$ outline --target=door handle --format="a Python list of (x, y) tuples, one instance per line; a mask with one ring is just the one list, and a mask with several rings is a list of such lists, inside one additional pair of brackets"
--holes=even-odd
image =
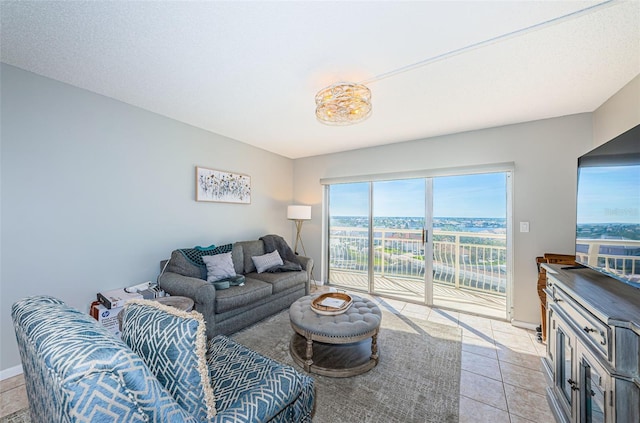
[(427, 241), (428, 236), (428, 231), (425, 229), (423, 229), (422, 232), (422, 237), (421, 241), (424, 245)]
[(579, 390), (579, 388), (576, 382), (571, 379), (568, 379), (567, 381), (571, 388), (571, 390)]

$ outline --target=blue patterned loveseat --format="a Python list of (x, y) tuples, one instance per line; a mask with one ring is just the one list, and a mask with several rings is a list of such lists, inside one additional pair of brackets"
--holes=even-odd
[(52, 297), (40, 296), (22, 299), (13, 305), (12, 314), (25, 377), (31, 417), (36, 422), (310, 422), (314, 399), (314, 384), (312, 379), (289, 366), (283, 365), (256, 353), (223, 336), (217, 336), (207, 342), (204, 322), (200, 314), (182, 312), (163, 305), (149, 306), (150, 301), (141, 301), (128, 305), (123, 313), (123, 340), (117, 339), (91, 317), (72, 308)]

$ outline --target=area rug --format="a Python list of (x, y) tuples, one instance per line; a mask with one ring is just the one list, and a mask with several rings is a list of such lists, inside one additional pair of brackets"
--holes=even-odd
[(0, 423), (31, 423), (28, 407), (17, 411), (9, 415), (0, 418)]
[[(457, 328), (383, 311), (382, 323), (378, 341), (380, 359), (378, 365), (365, 374), (348, 378), (333, 378), (311, 374), (316, 383), (316, 401), (314, 423), (391, 422), (458, 422), (461, 361), (461, 330)], [(292, 359), (289, 352), (289, 341), (293, 332), (289, 322), (288, 311), (285, 311), (231, 336), (235, 340), (264, 355), (302, 370)]]
[[(382, 323), (378, 341), (380, 360), (378, 365), (367, 373), (349, 378), (335, 378), (313, 375), (316, 387), (315, 423), (356, 423), (423, 422), (454, 423), (458, 422), (461, 361), (461, 333), (459, 328), (438, 324), (383, 311)], [(294, 362), (289, 353), (289, 341), (292, 333), (287, 310), (231, 336), (235, 340), (264, 355), (302, 370)], [(0, 423), (30, 423), (28, 409), (23, 409), (0, 419)]]

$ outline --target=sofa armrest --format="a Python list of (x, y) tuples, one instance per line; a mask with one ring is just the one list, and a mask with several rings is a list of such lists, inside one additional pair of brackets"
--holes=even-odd
[(206, 323), (207, 333), (207, 337), (211, 339), (214, 335), (215, 323), (215, 307), (216, 293), (214, 285), (204, 280), (196, 278), (184, 276), (173, 272), (166, 272), (159, 277), (158, 282), (160, 287), (172, 296), (182, 296), (190, 298), (194, 301), (194, 309), (202, 314)]
[(298, 261), (302, 268), (303, 269), (309, 271), (313, 266), (313, 259), (309, 257), (298, 255), (297, 257)]
[(312, 273), (314, 264), (313, 258), (302, 256), (297, 256), (298, 261), (307, 274), (307, 279), (305, 289), (305, 295), (309, 295), (310, 293)]
[[(223, 410), (219, 410), (214, 420), (216, 422), (244, 422), (248, 423), (261, 422), (268, 422), (272, 420), (279, 414), (296, 402), (302, 394), (307, 394), (308, 387), (303, 385), (303, 377), (290, 367), (282, 367), (274, 370), (257, 385), (243, 393), (231, 404)], [(311, 385), (312, 398), (307, 403), (310, 410), (313, 403), (313, 379), (304, 377), (304, 382)], [(284, 421), (304, 421), (294, 415)], [(305, 411), (303, 406), (301, 410), (287, 410), (292, 413), (297, 412), (301, 414)]]

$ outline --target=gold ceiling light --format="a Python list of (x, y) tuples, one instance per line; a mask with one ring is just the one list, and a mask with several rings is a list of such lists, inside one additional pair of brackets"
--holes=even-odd
[(339, 82), (323, 89), (317, 93), (315, 98), (316, 104), (316, 116), (320, 122), (329, 125), (349, 125), (360, 122), (368, 118), (371, 114), (372, 109), (371, 102), (371, 91), (365, 86), (361, 84), (345, 82)]

